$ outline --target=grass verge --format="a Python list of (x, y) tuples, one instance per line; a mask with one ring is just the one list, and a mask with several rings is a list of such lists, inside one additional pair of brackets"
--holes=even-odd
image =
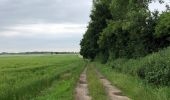
[(158, 87), (160, 88), (153, 86), (152, 86), (149, 84), (148, 84), (142, 80), (137, 77), (134, 77), (130, 75), (121, 73), (114, 70), (109, 66), (100, 64), (99, 63), (95, 63), (96, 66), (103, 75), (107, 78), (108, 78), (109, 82), (110, 80), (112, 84), (116, 86), (123, 91), (124, 94), (128, 96), (134, 100), (170, 100), (170, 87)]

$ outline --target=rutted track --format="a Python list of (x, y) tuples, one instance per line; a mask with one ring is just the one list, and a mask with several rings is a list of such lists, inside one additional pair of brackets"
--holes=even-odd
[(124, 96), (121, 91), (122, 90), (120, 90), (111, 84), (111, 82), (104, 77), (97, 69), (96, 72), (98, 76), (99, 76), (100, 80), (103, 84), (103, 85), (105, 88), (105, 90), (110, 99), (111, 100), (132, 100), (126, 96)]
[(91, 100), (91, 97), (87, 94), (89, 94), (88, 91), (88, 86), (87, 82), (86, 75), (87, 68), (85, 68), (85, 69), (80, 76), (80, 78), (76, 88), (76, 95), (75, 96), (76, 100)]
[[(124, 95), (123, 94), (118, 88), (112, 85), (110, 81), (105, 78), (95, 67), (93, 64), (91, 64), (92, 66), (87, 65), (87, 67), (92, 67), (92, 70), (95, 72), (92, 74), (96, 74), (93, 76), (97, 76), (97, 80), (95, 81), (93, 85), (95, 84), (96, 85), (100, 85), (95, 82), (97, 81), (98, 79), (100, 83), (101, 81), (101, 85), (105, 88), (103, 90), (99, 89), (99, 90), (92, 89), (88, 86), (91, 80), (90, 81), (88, 80), (87, 82), (86, 75), (86, 74), (90, 74), (88, 72), (91, 70), (87, 70), (87, 68), (85, 68), (85, 69), (80, 76), (80, 78), (76, 88), (75, 99), (76, 100), (90, 100), (94, 99), (93, 100), (97, 98), (95, 96), (102, 96), (99, 94), (101, 93), (96, 91), (100, 91), (98, 90), (103, 91), (107, 94), (105, 94), (106, 98), (101, 98), (101, 97), (97, 99), (104, 100), (102, 99), (109, 100), (131, 100), (131, 99)], [(94, 92), (94, 90), (96, 94), (97, 93), (94, 97), (94, 95), (89, 94), (89, 91), (90, 89), (90, 92)], [(87, 72), (85, 71), (89, 71)], [(89, 90), (87, 89), (89, 88)]]

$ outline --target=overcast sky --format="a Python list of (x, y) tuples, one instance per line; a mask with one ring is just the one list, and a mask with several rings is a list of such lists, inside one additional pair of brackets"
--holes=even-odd
[(32, 51), (79, 51), (80, 45), (79, 47), (79, 43), (82, 37), (86, 30), (86, 27), (89, 21), (89, 16), (91, 9), (92, 4), (91, 0), (0, 0), (0, 52), (9, 52)]
[[(0, 0), (0, 52), (12, 52), (35, 51), (79, 51), (80, 47), (79, 44), (83, 34), (85, 33), (86, 29), (86, 27), (89, 21), (89, 17), (92, 5), (92, 0)], [(163, 10), (165, 9), (164, 5), (163, 7), (155, 3), (150, 6), (150, 9), (154, 10), (155, 8)]]

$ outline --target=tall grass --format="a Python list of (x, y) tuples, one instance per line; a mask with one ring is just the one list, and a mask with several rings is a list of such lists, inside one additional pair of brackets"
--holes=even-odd
[(157, 87), (152, 85), (145, 82), (141, 79), (139, 78), (128, 74), (120, 73), (121, 72), (114, 69), (107, 65), (103, 65), (98, 63), (95, 63), (97, 68), (101, 71), (102, 74), (108, 78), (108, 80), (110, 80), (112, 84), (116, 86), (123, 91), (124, 94), (128, 96), (133, 100), (170, 100), (170, 87), (165, 87), (167, 86), (161, 87)]
[(80, 66), (80, 64), (83, 64), (81, 59), (76, 56), (66, 55), (59, 55), (57, 56), (31, 56), (11, 57), (0, 57), (0, 64), (2, 64), (2, 66), (0, 68), (0, 100), (27, 100), (35, 96), (41, 92), (39, 91), (41, 91), (51, 86), (54, 81), (60, 78), (59, 77), (59, 76), (66, 72), (73, 70)]
[(82, 72), (85, 66), (86, 66), (84, 62), (80, 62), (82, 63), (79, 63), (78, 67), (73, 70), (67, 72), (61, 75), (60, 74), (60, 78), (54, 82), (53, 82), (52, 86), (48, 89), (41, 92), (41, 94), (33, 99), (31, 100), (75, 100), (74, 96), (75, 88), (77, 84), (77, 82), (79, 78), (80, 73)]

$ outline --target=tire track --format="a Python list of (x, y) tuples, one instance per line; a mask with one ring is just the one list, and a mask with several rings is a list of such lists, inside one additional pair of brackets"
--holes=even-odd
[(111, 82), (104, 77), (98, 70), (96, 70), (98, 77), (99, 75), (100, 80), (103, 84), (103, 85), (105, 88), (105, 90), (108, 95), (110, 99), (111, 100), (132, 100), (126, 96), (123, 95), (121, 91), (122, 90), (120, 90), (111, 84)]
[(85, 67), (85, 69), (80, 76), (80, 78), (76, 88), (76, 92), (75, 95), (76, 93), (75, 98), (77, 100), (91, 100), (91, 97), (89, 96), (88, 87), (86, 76), (87, 67), (86, 69)]

